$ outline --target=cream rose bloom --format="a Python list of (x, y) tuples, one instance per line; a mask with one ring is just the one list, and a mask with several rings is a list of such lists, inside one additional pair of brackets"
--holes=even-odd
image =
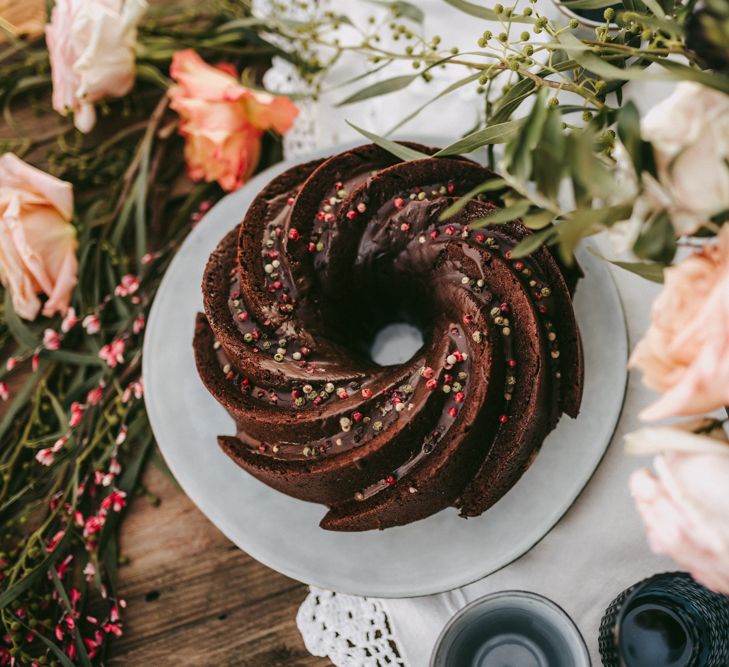
[(176, 83), (169, 91), (170, 105), (181, 117), (180, 132), (185, 138), (185, 156), (190, 177), (195, 180), (217, 181), (223, 189), (229, 191), (240, 187), (254, 171), (259, 159), (261, 137), (264, 131), (272, 129), (282, 135), (290, 128), (299, 111), (289, 98), (250, 89), (241, 84), (234, 69), (225, 65), (214, 67), (204, 62), (196, 52), (190, 49), (175, 53), (169, 73)]
[(713, 590), (729, 594), (729, 446), (725, 433), (719, 427), (704, 435), (698, 435), (690, 431), (700, 424), (694, 423), (679, 427), (645, 428), (625, 437), (629, 452), (643, 455), (662, 451), (655, 459), (655, 471), (644, 469), (635, 472), (630, 480), (631, 491), (646, 527), (650, 545), (655, 552), (668, 555), (681, 566), (689, 570), (696, 579)]
[(135, 77), (135, 50), (137, 26), (147, 8), (146, 0), (56, 0), (46, 32), (53, 84), (53, 108), (64, 116), (73, 110), (75, 126), (82, 132), (88, 132), (93, 128), (96, 118), (94, 104), (103, 98), (123, 96), (132, 88)]
[(639, 230), (637, 217), (641, 223), (657, 211), (666, 210), (678, 235), (693, 234), (713, 216), (729, 209), (729, 95), (693, 82), (680, 82), (670, 96), (655, 106), (646, 114), (641, 123), (641, 137), (653, 145), (657, 179), (643, 173), (643, 191), (636, 203), (632, 224), (625, 229)]
[(691, 415), (709, 412), (729, 404), (729, 224), (723, 226), (717, 239), (664, 272), (665, 286), (652, 306), (652, 322), (645, 336), (637, 345), (630, 360), (630, 365), (644, 371), (643, 380), (646, 385), (664, 395), (640, 415), (645, 419), (657, 419), (671, 415)]
[(65, 316), (76, 281), (77, 271), (76, 249), (77, 243), (75, 229), (70, 222), (73, 208), (73, 197), (71, 185), (31, 166), (11, 153), (0, 156), (0, 279), (11, 295), (14, 309), (20, 317), (31, 320), (36, 317), (41, 307), (38, 292), (44, 292), (48, 298), (43, 307), (43, 315), (50, 316), (59, 311)]

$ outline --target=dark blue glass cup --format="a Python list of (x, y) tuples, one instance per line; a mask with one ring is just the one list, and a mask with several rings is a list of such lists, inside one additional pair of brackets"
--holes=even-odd
[(729, 597), (711, 591), (697, 583), (689, 574), (680, 572), (659, 574), (638, 583), (620, 594), (607, 609), (600, 628), (599, 648), (604, 667), (729, 667)]
[(590, 659), (582, 637), (573, 622), (561, 608), (542, 596), (522, 591), (505, 591), (480, 598), (459, 611), (446, 625), (437, 641), (430, 663), (431, 667), (590, 667)]

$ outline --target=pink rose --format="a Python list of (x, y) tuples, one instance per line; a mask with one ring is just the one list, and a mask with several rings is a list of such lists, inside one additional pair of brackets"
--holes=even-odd
[(46, 32), (53, 84), (53, 108), (64, 117), (71, 110), (74, 114), (74, 123), (81, 132), (88, 132), (93, 128), (96, 119), (94, 104), (103, 98), (123, 96), (132, 88), (136, 75), (135, 60), (136, 28), (148, 6), (145, 0), (56, 0)]
[(261, 137), (264, 131), (271, 129), (281, 134), (289, 129), (299, 111), (289, 98), (252, 90), (240, 84), (234, 68), (227, 65), (213, 67), (204, 62), (196, 52), (190, 49), (175, 53), (169, 73), (176, 83), (169, 91), (171, 107), (181, 115), (180, 132), (186, 139), (185, 154), (189, 175), (194, 180), (217, 181), (226, 192), (240, 187), (254, 171), (259, 159)]
[(646, 385), (664, 395), (640, 415), (645, 419), (657, 419), (670, 415), (689, 415), (712, 411), (729, 403), (729, 224), (721, 229), (717, 242), (711, 243), (674, 266), (665, 270), (665, 286), (653, 305), (651, 325), (645, 336), (638, 344), (630, 360), (630, 365), (641, 369), (644, 374), (643, 380)]
[(72, 184), (60, 180), (27, 164), (13, 154), (7, 153), (0, 157), (0, 279), (10, 292), (14, 308), (19, 316), (33, 321), (42, 307), (37, 293), (45, 293), (48, 298), (43, 307), (43, 315), (50, 316), (57, 312), (66, 315), (78, 272), (75, 250), (77, 246), (76, 231), (70, 222), (73, 209)]
[(645, 428), (627, 436), (628, 449), (640, 454), (663, 451), (655, 460), (655, 472), (645, 469), (634, 472), (630, 482), (632, 493), (647, 530), (649, 543), (655, 552), (668, 555), (706, 586), (714, 590), (729, 594), (729, 476), (729, 443), (724, 432), (719, 427), (707, 435), (697, 435), (680, 427)]

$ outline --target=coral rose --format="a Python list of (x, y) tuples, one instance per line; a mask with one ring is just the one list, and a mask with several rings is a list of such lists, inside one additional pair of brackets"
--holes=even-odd
[(31, 166), (12, 154), (6, 153), (0, 157), (0, 279), (10, 293), (15, 311), (21, 317), (31, 320), (36, 317), (41, 307), (38, 293), (43, 291), (48, 297), (43, 307), (43, 315), (50, 316), (57, 312), (65, 314), (68, 309), (72, 291), (76, 283), (77, 263), (75, 252), (77, 244), (75, 229), (70, 222), (73, 208), (73, 195), (71, 185)]
[(729, 403), (729, 225), (724, 225), (716, 240), (665, 271), (665, 286), (653, 306), (651, 324), (645, 336), (638, 344), (630, 360), (631, 365), (644, 371), (643, 383), (664, 395), (640, 415), (645, 419), (657, 419), (671, 415), (689, 415), (712, 411)]
[(630, 452), (640, 454), (664, 452), (655, 458), (655, 472), (645, 469), (636, 471), (631, 478), (631, 490), (646, 527), (650, 545), (655, 552), (668, 555), (685, 568), (699, 581), (713, 590), (729, 594), (729, 476), (729, 443), (724, 432), (718, 426), (704, 436), (689, 431), (700, 424), (689, 424), (682, 427), (645, 428), (629, 435), (626, 440)]
[(94, 103), (106, 97), (124, 96), (132, 88), (135, 78), (135, 50), (137, 26), (147, 8), (146, 0), (56, 0), (46, 32), (53, 84), (52, 107), (63, 116), (73, 110), (75, 126), (82, 132), (88, 132), (93, 128), (96, 119)]
[(224, 190), (230, 191), (240, 187), (254, 171), (259, 159), (261, 137), (264, 131), (271, 129), (281, 134), (289, 130), (299, 110), (289, 98), (252, 90), (240, 84), (235, 69), (227, 65), (214, 67), (205, 63), (194, 50), (186, 50), (175, 53), (169, 73), (176, 83), (170, 90), (171, 108), (179, 112), (181, 119), (180, 132), (186, 139), (185, 152), (189, 175), (194, 180), (217, 181)]

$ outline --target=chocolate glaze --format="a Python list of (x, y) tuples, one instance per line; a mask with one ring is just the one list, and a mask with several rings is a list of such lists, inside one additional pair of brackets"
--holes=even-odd
[[(205, 314), (197, 318), (194, 346), (199, 373), (209, 391), (225, 406), (237, 423), (236, 436), (220, 436), (220, 445), (241, 467), (271, 486), (293, 496), (331, 506), (321, 526), (335, 530), (363, 530), (401, 525), (455, 504), (464, 516), (478, 515), (502, 496), (520, 477), (563, 412), (576, 416), (582, 392), (582, 355), (568, 285), (552, 255), (543, 248), (524, 260), (511, 258), (511, 249), (530, 232), (517, 222), (488, 226), (488, 217), (501, 203), (478, 198), (446, 222), (438, 217), (459, 196), (494, 175), (471, 161), (455, 158), (431, 158), (404, 163), (371, 144), (324, 160), (300, 165), (276, 177), (255, 199), (240, 226), (226, 236), (211, 257), (203, 279)], [(424, 331), (425, 344), (407, 363), (382, 368), (369, 359), (368, 344), (382, 325), (405, 319)], [(436, 149), (416, 146), (427, 154)]]

